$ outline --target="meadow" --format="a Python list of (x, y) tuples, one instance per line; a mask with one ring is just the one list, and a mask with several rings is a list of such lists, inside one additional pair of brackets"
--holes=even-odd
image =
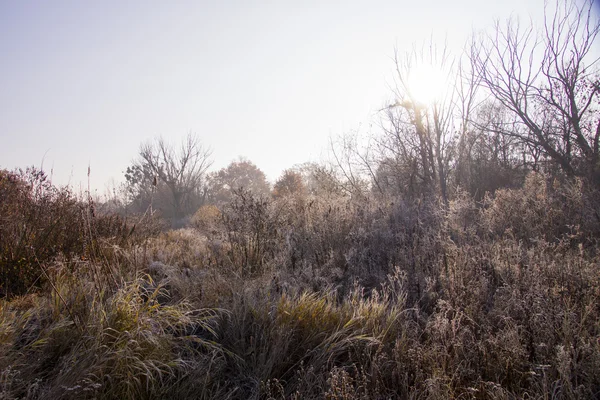
[(338, 191), (261, 196), (239, 190), (226, 206), (202, 205), (181, 229), (170, 229), (158, 213), (123, 214), (109, 211), (86, 196), (53, 186), (42, 172), (30, 169), (26, 172), (0, 171), (0, 399), (557, 399), (588, 399), (600, 397), (600, 269), (599, 257), (600, 195), (595, 187), (579, 179), (558, 179), (539, 173), (529, 173), (521, 187), (498, 190), (479, 199), (458, 190), (447, 204), (434, 197), (409, 200), (372, 195), (348, 196)]

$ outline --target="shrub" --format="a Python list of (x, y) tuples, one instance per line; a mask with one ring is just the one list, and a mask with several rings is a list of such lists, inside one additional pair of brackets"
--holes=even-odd
[[(409, 398), (597, 398), (600, 391), (600, 324), (600, 280), (596, 191), (580, 181), (555, 181), (533, 174), (522, 189), (502, 190), (480, 202), (461, 192), (447, 205), (425, 199), (411, 201), (337, 196), (261, 198), (242, 191), (222, 213), (210, 206), (197, 212), (197, 229), (170, 230), (140, 246), (112, 246), (127, 221), (95, 215), (90, 202), (82, 206), (83, 253), (74, 252), (72, 262), (58, 252), (48, 272), (54, 290), (0, 301), (0, 398), (230, 398), (234, 399)], [(107, 270), (114, 274), (114, 283), (102, 285)]]
[(39, 287), (45, 279), (42, 268), (59, 255), (69, 258), (75, 255), (84, 255), (86, 243), (86, 225), (84, 219), (85, 208), (67, 188), (58, 189), (49, 182), (44, 172), (32, 168), (17, 173), (0, 170), (0, 277), (0, 296), (14, 295), (24, 293), (33, 286)]
[(554, 242), (567, 237), (578, 240), (574, 243), (581, 243), (598, 236), (600, 232), (600, 203), (597, 189), (585, 187), (581, 179), (560, 181), (556, 178), (552, 179), (538, 173), (531, 173), (526, 179), (523, 188), (510, 190), (506, 189), (498, 190), (494, 197), (487, 196), (483, 206), (482, 221), (485, 229), (495, 237), (500, 237), (508, 235), (529, 243), (536, 239), (543, 239)]
[(222, 215), (222, 219), (225, 235), (225, 239), (229, 245), (229, 256), (233, 265), (239, 268), (239, 272), (244, 276), (263, 272), (269, 260), (273, 258), (278, 246), (277, 239), (277, 230), (279, 226), (278, 215), (273, 209), (271, 200), (265, 197), (255, 195), (243, 189), (233, 190), (234, 198), (225, 208)]
[(191, 218), (191, 225), (200, 232), (209, 235), (215, 235), (217, 230), (219, 229), (219, 224), (222, 217), (221, 212), (216, 206), (212, 205), (202, 205)]
[(24, 171), (12, 172), (0, 169), (0, 297), (23, 294), (33, 289), (40, 289), (49, 277), (46, 270), (54, 261), (84, 260), (96, 257), (105, 257), (102, 247), (116, 245), (122, 246), (141, 242), (160, 231), (161, 226), (157, 218), (127, 218), (112, 214), (97, 215), (95, 205), (91, 199), (84, 201), (76, 196), (67, 188), (60, 188), (53, 186), (44, 172), (33, 168)]

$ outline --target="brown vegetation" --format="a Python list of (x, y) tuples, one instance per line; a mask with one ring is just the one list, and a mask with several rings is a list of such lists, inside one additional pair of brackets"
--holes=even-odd
[[(234, 202), (220, 214), (208, 206), (195, 218), (198, 228), (169, 231), (140, 240), (99, 229), (52, 257), (40, 258), (48, 242), (29, 243), (36, 257), (21, 262), (30, 275), (18, 274), (6, 260), (8, 245), (3, 246), (3, 282), (8, 282), (0, 304), (0, 393), (3, 398), (343, 398), (592, 398), (600, 395), (600, 306), (600, 274), (598, 258), (598, 194), (577, 181), (562, 183), (534, 173), (522, 189), (504, 190), (478, 204), (467, 193), (453, 199), (447, 208), (437, 202), (387, 203), (370, 197), (361, 199), (304, 197), (258, 198), (247, 192), (237, 192)], [(35, 219), (41, 228), (56, 229), (55, 241), (61, 236), (52, 216), (77, 215), (83, 232), (105, 217), (90, 216), (88, 204), (73, 200), (61, 208), (30, 191), (18, 198), (3, 196), (2, 210), (16, 210), (25, 198), (48, 217)], [(27, 188), (26, 177), (2, 172), (15, 188)], [(38, 277), (45, 279), (34, 287), (17, 293)]]
[[(208, 153), (190, 136), (178, 156), (163, 142), (141, 148), (140, 161), (127, 170), (128, 198), (120, 214), (100, 212), (90, 197), (52, 186), (41, 171), (0, 172), (0, 399), (583, 399), (600, 398), (600, 234), (598, 69), (586, 59), (600, 26), (590, 18), (591, 1), (584, 6), (556, 3), (539, 40), (533, 40), (533, 31), (497, 26), (498, 40), (482, 40), (470, 48), (471, 70), (460, 64), (455, 90), (446, 100), (425, 106), (401, 98), (386, 110), (382, 134), (363, 150), (353, 136), (334, 149), (335, 165), (306, 164), (283, 174), (272, 193), (263, 173), (249, 161), (239, 161), (205, 179)], [(164, 205), (163, 216), (187, 227), (165, 230), (154, 203)], [(541, 65), (534, 64), (530, 46), (545, 45)], [(495, 101), (476, 102), (477, 90), (485, 90)]]

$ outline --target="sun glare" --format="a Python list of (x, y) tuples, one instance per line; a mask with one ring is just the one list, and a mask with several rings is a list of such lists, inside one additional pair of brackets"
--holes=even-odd
[(442, 98), (446, 90), (448, 85), (445, 73), (441, 69), (429, 64), (423, 64), (413, 67), (408, 75), (407, 83), (408, 95), (415, 103), (424, 106), (429, 106)]

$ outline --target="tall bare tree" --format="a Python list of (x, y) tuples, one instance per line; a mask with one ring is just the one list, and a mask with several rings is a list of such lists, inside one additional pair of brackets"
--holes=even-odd
[(516, 139), (534, 151), (540, 151), (563, 170), (566, 174), (592, 177), (596, 180), (600, 179), (599, 151), (600, 130), (599, 111), (599, 99), (600, 87), (595, 43), (600, 29), (600, 20), (594, 15), (593, 0), (588, 0), (583, 3), (572, 0), (564, 1), (557, 0), (553, 6), (546, 5), (544, 23), (542, 29), (536, 29), (533, 24), (524, 27), (518, 21), (511, 19), (504, 24), (496, 23), (492, 34), (484, 35), (474, 42), (471, 61), (483, 85), (501, 105), (512, 113), (513, 117), (496, 126), (496, 132)]
[(211, 150), (203, 146), (197, 135), (189, 134), (177, 149), (161, 137), (141, 145), (138, 156), (126, 173), (126, 178), (130, 186), (135, 186), (147, 192), (149, 185), (155, 186), (160, 190), (164, 190), (172, 208), (172, 217), (180, 218), (194, 211), (198, 206), (198, 196), (203, 189), (206, 171), (212, 163), (210, 158)]
[[(382, 157), (378, 176), (388, 178), (393, 177), (394, 186), (405, 187), (400, 190), (411, 195), (426, 192), (437, 192), (444, 201), (448, 201), (448, 182), (458, 137), (468, 112), (473, 106), (471, 99), (474, 92), (467, 81), (463, 82), (461, 65), (455, 63), (446, 46), (438, 48), (430, 41), (420, 49), (414, 49), (402, 57), (397, 54), (395, 58), (396, 72), (396, 84), (394, 89), (395, 103), (386, 109), (386, 123), (384, 123), (384, 134), (379, 143)], [(420, 101), (414, 87), (410, 76), (424, 66), (428, 66), (431, 70), (443, 75), (443, 81), (439, 83), (438, 94), (426, 103)], [(434, 79), (424, 75), (421, 79)], [(380, 186), (385, 186), (385, 182), (381, 181)]]

